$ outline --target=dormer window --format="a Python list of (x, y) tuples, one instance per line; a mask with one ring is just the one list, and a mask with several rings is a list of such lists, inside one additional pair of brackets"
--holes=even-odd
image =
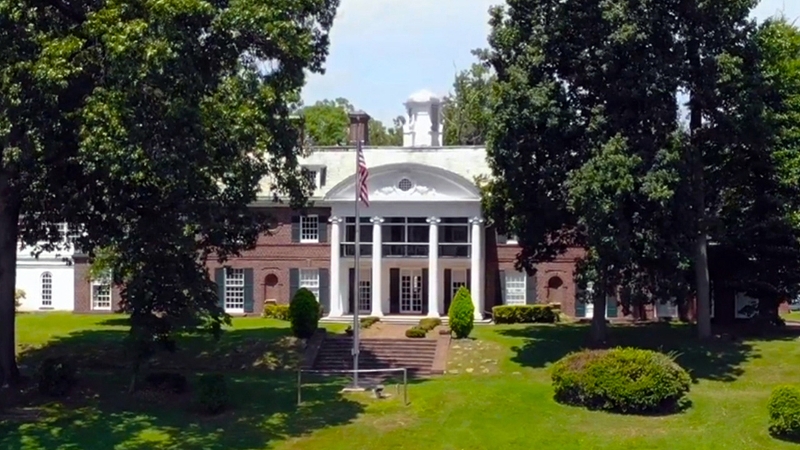
[(310, 165), (301, 167), (305, 175), (309, 180), (315, 190), (324, 187), (326, 183), (326, 166)]

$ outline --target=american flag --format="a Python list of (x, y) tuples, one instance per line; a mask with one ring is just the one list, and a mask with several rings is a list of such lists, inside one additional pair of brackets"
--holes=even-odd
[(358, 199), (363, 202), (365, 207), (369, 207), (368, 178), (369, 172), (365, 160), (362, 148), (360, 144), (357, 147), (357, 163), (358, 165), (357, 170), (358, 188), (359, 190)]

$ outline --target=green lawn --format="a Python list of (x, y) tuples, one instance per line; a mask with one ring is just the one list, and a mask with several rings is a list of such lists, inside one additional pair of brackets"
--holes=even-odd
[[(271, 370), (292, 362), (280, 352), (288, 349), (286, 324), (262, 319), (238, 319), (214, 351), (200, 338), (183, 340), (180, 354), (160, 361), (165, 365), (187, 365), (201, 371), (216, 358), (230, 374), (232, 410), (216, 418), (206, 418), (187, 412), (187, 399), (122, 394), (128, 381), (123, 372), (100, 365), (82, 374), (81, 399), (68, 402), (68, 407), (51, 407), (37, 423), (0, 422), (0, 449), (29, 449), (309, 449), (551, 449), (767, 449), (800, 448), (795, 444), (775, 440), (767, 435), (766, 400), (775, 384), (796, 382), (800, 369), (800, 347), (795, 336), (740, 340), (726, 337), (702, 346), (694, 344), (690, 327), (662, 325), (643, 327), (622, 326), (611, 328), (615, 343), (678, 351), (681, 364), (692, 372), (697, 381), (689, 395), (694, 405), (684, 414), (664, 417), (636, 417), (615, 415), (559, 405), (553, 401), (546, 367), (569, 351), (582, 347), (587, 331), (584, 326), (477, 326), (474, 340), (454, 342), (447, 376), (414, 382), (410, 387), (410, 406), (404, 406), (397, 397), (375, 401), (364, 395), (341, 395), (339, 380), (319, 380), (304, 387), (304, 405), (297, 408), (293, 373)], [(94, 367), (98, 360), (115, 357), (112, 344), (124, 335), (124, 326), (108, 322), (108, 317), (22, 315), (19, 319), (19, 341), (24, 344), (45, 345), (44, 349), (23, 348), (22, 362), (53, 352), (63, 353), (78, 347), (83, 363)], [(280, 363), (255, 364), (256, 359), (276, 360)], [(262, 358), (262, 350), (273, 356)]]

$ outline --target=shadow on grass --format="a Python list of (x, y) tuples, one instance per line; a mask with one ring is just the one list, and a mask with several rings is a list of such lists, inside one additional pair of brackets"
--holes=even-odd
[(363, 404), (343, 397), (340, 393), (342, 385), (339, 380), (329, 380), (305, 385), (303, 389), (304, 403), (297, 407), (295, 377), (289, 373), (256, 376), (230, 376), (229, 395), (230, 409), (217, 416), (209, 417), (191, 413), (192, 395), (174, 396), (143, 391), (132, 395), (125, 393), (124, 377), (117, 378), (96, 374), (84, 374), (81, 388), (70, 401), (85, 403), (45, 408), (38, 420), (28, 423), (0, 422), (0, 448), (11, 450), (32, 449), (163, 449), (238, 449), (267, 448), (271, 442), (301, 436), (323, 428), (349, 423), (363, 411)]
[[(150, 362), (151, 367), (166, 370), (202, 371), (206, 370), (293, 369), (299, 361), (304, 343), (292, 337), (288, 328), (264, 328), (227, 329), (218, 342), (207, 334), (190, 334), (179, 336), (177, 340), (177, 352), (159, 352)], [(31, 370), (47, 357), (66, 357), (80, 369), (99, 370), (113, 370), (127, 367), (126, 349), (124, 343), (127, 331), (123, 329), (114, 330), (103, 329), (77, 331), (64, 336), (56, 337), (40, 348), (21, 346), (19, 361), (22, 367)], [(122, 318), (104, 321), (102, 325), (112, 322), (127, 320)]]
[[(723, 335), (702, 343), (697, 340), (694, 327), (680, 324), (676, 325), (665, 323), (649, 323), (651, 324), (609, 325), (609, 341), (606, 347), (624, 346), (648, 349), (675, 354), (677, 362), (689, 371), (695, 383), (700, 379), (730, 382), (739, 377), (743, 372), (741, 365), (749, 360), (761, 358), (751, 343), (760, 340), (796, 340), (797, 334), (790, 332), (780, 333), (743, 340), (729, 335)], [(497, 333), (504, 336), (524, 338), (523, 345), (512, 347), (515, 354), (511, 360), (525, 367), (540, 368), (557, 361), (569, 353), (589, 347), (589, 325), (558, 324), (551, 326), (530, 326), (522, 328), (499, 329)]]
[(0, 416), (0, 448), (5, 449), (175, 449), (244, 449), (269, 447), (270, 442), (304, 435), (323, 428), (349, 423), (364, 411), (364, 405), (339, 393), (347, 381), (340, 378), (306, 377), (303, 383), (303, 404), (297, 406), (296, 368), (302, 356), (302, 343), (290, 337), (287, 328), (228, 329), (217, 344), (210, 336), (181, 336), (176, 354), (162, 353), (153, 360), (152, 369), (180, 371), (188, 376), (191, 387), (197, 373), (222, 372), (227, 375), (230, 409), (218, 416), (208, 417), (192, 412), (195, 400), (191, 391), (181, 395), (144, 389), (132, 394), (127, 393), (129, 377), (123, 343), (126, 330), (82, 330), (53, 340), (41, 347), (24, 349), (19, 358), (24, 375), (31, 376), (41, 360), (50, 356), (62, 356), (73, 362), (78, 369), (79, 384), (70, 396), (55, 402), (41, 397), (30, 382), (19, 392), (8, 389), (0, 393), (9, 409)]

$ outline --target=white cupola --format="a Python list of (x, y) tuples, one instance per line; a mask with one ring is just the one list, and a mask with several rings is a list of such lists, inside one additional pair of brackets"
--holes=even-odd
[(404, 133), (403, 142), (403, 147), (441, 147), (442, 99), (428, 90), (422, 90), (410, 96), (405, 103), (407, 115), (407, 121), (403, 128)]

